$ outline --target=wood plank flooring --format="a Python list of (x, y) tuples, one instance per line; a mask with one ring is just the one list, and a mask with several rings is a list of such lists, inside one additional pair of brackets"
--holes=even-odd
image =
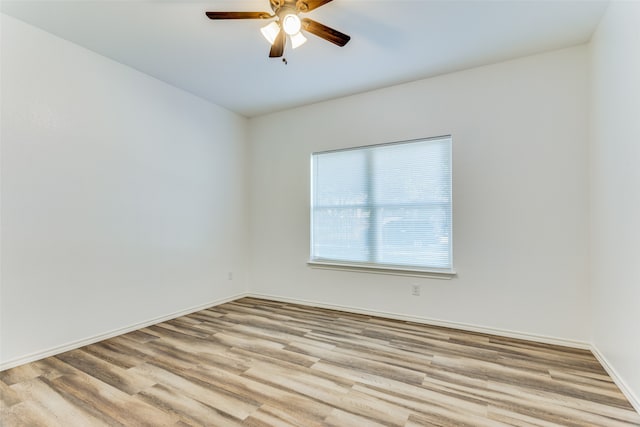
[(590, 352), (500, 337), (263, 300), (245, 298), (0, 373), (0, 419), (2, 426), (250, 426), (254, 427), (323, 426), (640, 426), (639, 416)]

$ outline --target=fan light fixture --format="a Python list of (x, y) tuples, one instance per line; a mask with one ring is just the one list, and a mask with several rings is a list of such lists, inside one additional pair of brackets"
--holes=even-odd
[[(282, 20), (282, 30), (289, 35), (291, 41), (291, 45), (293, 49), (297, 48), (305, 43), (308, 39), (300, 32), (301, 26), (301, 22), (298, 16), (294, 14), (287, 14)], [(261, 28), (261, 31), (266, 40), (272, 45), (273, 45), (281, 29), (277, 22), (275, 21)]]
[(301, 27), (301, 23), (299, 17), (294, 14), (287, 14), (282, 21), (282, 26), (284, 30), (287, 34), (291, 36), (296, 34), (300, 32)]
[(272, 46), (277, 36), (280, 31), (280, 27), (275, 21), (261, 28), (261, 32), (263, 35)]
[(307, 38), (300, 32), (295, 33), (297, 34), (291, 35), (290, 36), (291, 41), (292, 45), (292, 48), (295, 49), (303, 44), (307, 41)]
[[(269, 53), (269, 58), (282, 58), (287, 44), (288, 37), (291, 47), (295, 49), (305, 43), (307, 39), (302, 32), (309, 33), (341, 47), (349, 42), (350, 36), (306, 17), (300, 19), (299, 14), (310, 12), (332, 1), (333, 0), (269, 0), (272, 12), (226, 11), (210, 11), (204, 12), (208, 18), (214, 20), (227, 20), (248, 19), (271, 20), (268, 24), (261, 28), (261, 32), (271, 46)], [(286, 63), (286, 58), (282, 61)]]

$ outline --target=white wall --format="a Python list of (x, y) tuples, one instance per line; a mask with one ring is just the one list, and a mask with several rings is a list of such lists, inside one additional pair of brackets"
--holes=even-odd
[[(1, 360), (5, 365), (57, 347), (238, 294), (246, 287), (245, 242), (245, 158), (246, 120), (234, 114), (110, 60), (9, 17), (2, 16), (2, 191)], [(227, 272), (234, 271), (234, 281), (229, 281)]]
[[(578, 47), (452, 74), (256, 118), (250, 121), (7, 16), (2, 16), (1, 242), (0, 323), (0, 367), (56, 348), (229, 297), (248, 289), (260, 294), (577, 341), (590, 340), (638, 405), (640, 392), (640, 191), (640, 50), (640, 3), (612, 2), (589, 48)], [(454, 256), (458, 277), (450, 281), (312, 269), (305, 265), (308, 255), (309, 157), (312, 151), (447, 134), (454, 136)], [(410, 297), (409, 284), (422, 284), (422, 297)], [(246, 127), (250, 130), (249, 169), (245, 161)], [(247, 275), (246, 249), (250, 249), (252, 280)], [(591, 113), (590, 163), (587, 143)], [(588, 299), (589, 272), (591, 276), (591, 312)], [(589, 100), (588, 64), (592, 72)], [(247, 247), (246, 224), (252, 233)]]
[[(447, 75), (255, 118), (249, 122), (251, 260), (251, 289), (256, 293), (389, 313), (586, 342), (588, 335), (588, 250), (588, 54), (586, 45)], [(309, 252), (309, 156), (315, 151), (432, 136), (453, 134), (454, 192), (454, 263), (459, 275), (452, 281), (313, 269), (306, 265)], [(410, 283), (422, 284), (421, 297), (410, 296)]]
[(640, 411), (640, 3), (615, 1), (611, 3), (593, 38), (591, 46), (592, 93), (591, 190), (591, 259), (593, 344), (625, 384), (628, 391), (635, 395), (635, 404)]

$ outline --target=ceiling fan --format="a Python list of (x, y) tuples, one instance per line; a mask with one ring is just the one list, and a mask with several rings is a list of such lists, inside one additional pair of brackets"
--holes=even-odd
[(291, 44), (294, 49), (305, 43), (307, 39), (301, 32), (301, 29), (342, 47), (348, 43), (350, 36), (308, 18), (300, 19), (299, 14), (309, 12), (332, 1), (333, 0), (269, 0), (273, 13), (261, 12), (206, 12), (206, 16), (213, 20), (230, 19), (276, 19), (260, 29), (262, 33), (272, 46), (268, 57), (282, 57), (285, 47), (287, 35), (289, 36)]

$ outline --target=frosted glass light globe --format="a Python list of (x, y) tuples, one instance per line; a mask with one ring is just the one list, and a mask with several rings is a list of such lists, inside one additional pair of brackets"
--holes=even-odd
[(285, 32), (289, 35), (293, 35), (299, 32), (301, 28), (301, 24), (300, 20), (298, 16), (294, 14), (287, 14), (282, 21), (282, 26)]

